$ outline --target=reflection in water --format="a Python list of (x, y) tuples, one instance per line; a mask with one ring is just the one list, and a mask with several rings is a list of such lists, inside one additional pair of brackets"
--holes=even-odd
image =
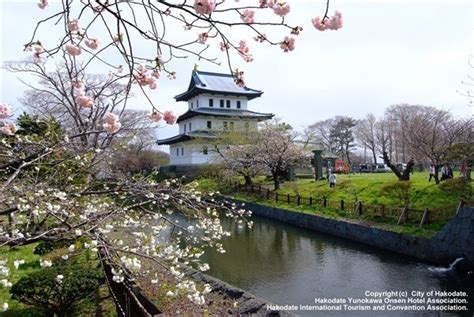
[[(227, 252), (223, 254), (211, 251), (207, 253), (205, 260), (210, 264), (211, 270), (206, 273), (278, 304), (313, 304), (315, 298), (353, 297), (363, 298), (365, 291), (412, 290), (426, 291), (433, 290), (466, 290), (470, 295), (470, 309), (474, 309), (473, 287), (474, 283), (472, 277), (458, 275), (454, 271), (447, 274), (441, 274), (428, 270), (429, 266), (396, 254), (375, 249), (365, 245), (307, 230), (275, 221), (253, 216), (254, 225), (252, 229), (238, 227), (229, 220), (225, 220), (224, 227), (232, 232), (232, 236), (222, 242)], [(298, 311), (298, 315), (327, 316), (367, 316), (368, 312), (350, 313), (306, 312)], [(382, 312), (370, 315), (382, 316), (438, 316), (433, 313)]]

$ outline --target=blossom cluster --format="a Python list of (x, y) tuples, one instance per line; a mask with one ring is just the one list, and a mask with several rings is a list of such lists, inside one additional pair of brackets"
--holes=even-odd
[(336, 10), (333, 16), (329, 18), (323, 19), (319, 17), (312, 19), (312, 23), (315, 28), (320, 31), (331, 30), (337, 30), (343, 27), (343, 22), (342, 13)]
[(140, 64), (136, 70), (134, 77), (135, 81), (141, 86), (149, 86), (150, 89), (156, 89), (158, 84), (157, 85), (157, 80), (160, 76), (160, 74), (158, 70), (149, 71), (145, 65), (144, 64)]
[(6, 121), (2, 121), (8, 118), (13, 115), (12, 114), (11, 109), (9, 105), (5, 103), (0, 103), (0, 124), (2, 124), (0, 127), (0, 134), (11, 136), (14, 135), (17, 130), (16, 125), (13, 123), (7, 123)]
[(118, 115), (117, 115), (113, 113), (109, 112), (104, 115), (103, 120), (103, 126), (104, 130), (110, 134), (116, 133), (121, 127), (121, 123), (120, 123)]

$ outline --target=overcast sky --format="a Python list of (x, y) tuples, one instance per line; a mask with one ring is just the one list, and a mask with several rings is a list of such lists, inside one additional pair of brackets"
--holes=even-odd
[[(472, 51), (473, 35), (473, 10), (471, 1), (451, 0), (447, 1), (397, 0), (360, 1), (352, 0), (331, 0), (331, 12), (337, 9), (343, 12), (344, 28), (338, 31), (319, 32), (311, 26), (310, 19), (323, 13), (325, 0), (287, 0), (293, 6), (288, 21), (296, 21), (305, 29), (297, 39), (296, 48), (292, 53), (283, 53), (279, 48), (250, 42), (255, 59), (253, 63), (246, 63), (237, 59), (236, 66), (246, 71), (246, 82), (249, 87), (265, 91), (263, 96), (250, 102), (250, 110), (273, 113), (298, 129), (313, 122), (337, 115), (349, 115), (360, 119), (370, 112), (378, 116), (390, 105), (400, 103), (431, 105), (449, 110), (459, 116), (469, 116), (472, 112), (465, 97), (460, 96), (456, 91), (466, 89), (461, 83), (470, 71), (467, 60)], [(46, 14), (36, 7), (35, 1), (3, 1), (1, 3), (1, 61), (13, 60), (25, 57), (21, 45), (27, 42), (37, 19)], [(189, 59), (175, 63), (174, 69), (179, 73), (176, 81), (160, 80), (160, 87), (151, 93), (152, 99), (160, 109), (172, 109), (179, 115), (187, 109), (185, 103), (176, 103), (172, 97), (186, 90), (195, 60)], [(14, 75), (1, 71), (1, 100), (19, 108), (17, 99), (23, 94), (24, 88)], [(199, 62), (199, 70), (229, 72), (225, 67)], [(178, 128), (174, 126), (158, 130), (160, 139), (177, 134)], [(134, 108), (149, 109), (143, 99), (138, 98), (132, 102)], [(54, 34), (47, 34), (43, 36), (54, 38)]]

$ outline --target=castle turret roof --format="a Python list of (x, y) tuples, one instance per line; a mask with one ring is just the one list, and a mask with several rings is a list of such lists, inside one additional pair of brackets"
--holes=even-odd
[(221, 109), (199, 108), (197, 109), (189, 110), (177, 118), (178, 123), (184, 120), (192, 118), (197, 116), (212, 117), (221, 117), (236, 118), (243, 119), (241, 118), (252, 119), (256, 119), (259, 121), (270, 119), (274, 117), (274, 114), (270, 113), (263, 113), (246, 110), (240, 109), (226, 109), (228, 108)]
[(186, 101), (195, 96), (203, 93), (218, 94), (237, 96), (242, 96), (246, 97), (250, 100), (260, 96), (264, 93), (258, 90), (252, 89), (245, 86), (242, 87), (236, 84), (232, 75), (228, 74), (215, 73), (209, 72), (193, 71), (190, 83), (186, 92), (180, 94), (175, 97), (176, 101)]

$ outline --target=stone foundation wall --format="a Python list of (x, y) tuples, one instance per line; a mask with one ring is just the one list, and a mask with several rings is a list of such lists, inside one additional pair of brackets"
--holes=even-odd
[(241, 316), (273, 316), (290, 317), (295, 315), (289, 312), (273, 310), (267, 310), (267, 305), (273, 305), (272, 303), (256, 296), (248, 292), (224, 282), (218, 279), (202, 273), (192, 268), (187, 268), (184, 272), (187, 276), (196, 281), (209, 284), (212, 288), (212, 292), (216, 292), (239, 303), (237, 307), (231, 311), (232, 315)]
[(253, 211), (255, 215), (266, 217), (309, 229), (345, 238), (387, 250), (399, 253), (426, 261), (442, 265), (449, 265), (457, 258), (464, 257), (464, 261), (460, 262), (459, 267), (465, 270), (474, 270), (474, 208), (464, 208), (452, 219), (431, 239), (407, 235), (376, 228), (357, 223), (332, 219), (258, 204), (245, 202), (245, 208)]

